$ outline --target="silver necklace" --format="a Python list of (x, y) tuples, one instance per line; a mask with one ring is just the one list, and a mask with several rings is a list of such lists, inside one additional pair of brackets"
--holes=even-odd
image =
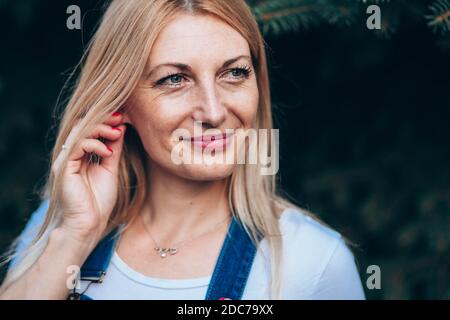
[(177, 243), (170, 247), (164, 247), (160, 246), (156, 240), (151, 236), (151, 232), (148, 229), (143, 219), (143, 217), (141, 214), (141, 219), (144, 226), (144, 228), (154, 243), (155, 245), (154, 249), (158, 252), (161, 258), (166, 258), (169, 254), (172, 255), (176, 254), (181, 247), (198, 238), (209, 233), (214, 231), (224, 222), (230, 218), (230, 216), (228, 216), (217, 224), (214, 227), (199, 235)]

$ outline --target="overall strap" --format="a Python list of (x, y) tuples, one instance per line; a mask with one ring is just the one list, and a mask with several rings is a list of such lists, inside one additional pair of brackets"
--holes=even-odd
[[(224, 299), (241, 300), (256, 253), (257, 249), (246, 232), (241, 223), (239, 223), (234, 215), (225, 239), (217, 262), (204, 300), (219, 300)], [(260, 235), (257, 240), (262, 240)]]
[(98, 244), (85, 261), (81, 269), (80, 280), (92, 281), (96, 283), (101, 283), (105, 274), (111, 258), (113, 254), (115, 245), (118, 238), (117, 233), (118, 229), (116, 228), (103, 238)]
[[(80, 269), (80, 280), (89, 281), (92, 283), (102, 283), (103, 278), (106, 274), (106, 271), (114, 251), (115, 246), (118, 238), (118, 232), (119, 228), (115, 228), (100, 241), (95, 248), (90, 254)], [(91, 300), (90, 298), (82, 293), (77, 293), (74, 288), (74, 292), (68, 295), (68, 300)]]
[[(257, 250), (241, 223), (233, 216), (232, 220), (218, 258), (206, 293), (205, 300), (219, 300), (225, 298), (235, 300), (241, 300)], [(118, 237), (118, 227), (103, 238), (88, 257), (81, 268), (81, 272), (80, 279), (96, 283), (101, 283), (111, 259)], [(86, 295), (74, 292), (69, 295), (68, 300), (92, 300)], [(258, 236), (258, 240), (261, 240), (261, 236)]]

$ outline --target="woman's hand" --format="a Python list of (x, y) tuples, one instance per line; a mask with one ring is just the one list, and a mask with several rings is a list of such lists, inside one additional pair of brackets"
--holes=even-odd
[[(110, 215), (115, 205), (118, 191), (118, 169), (126, 127), (123, 123), (123, 115), (115, 114), (102, 124), (98, 125), (88, 136), (77, 141), (73, 141), (79, 129), (78, 122), (71, 130), (65, 144), (74, 146), (69, 156), (69, 160), (66, 167), (59, 171), (66, 149), (61, 151), (52, 166), (52, 174), (61, 171), (63, 186), (61, 204), (63, 212), (62, 224), (51, 232), (46, 248), (33, 265), (25, 271), (23, 275), (8, 286), (0, 288), (0, 299), (66, 299), (69, 290), (67, 286), (68, 266), (81, 266), (97, 243), (105, 229)], [(101, 164), (88, 163), (88, 156), (92, 152), (101, 157)], [(92, 188), (92, 194), (89, 190), (88, 183)], [(96, 140), (101, 137), (106, 141)]]
[[(123, 115), (117, 112), (104, 122), (96, 126), (94, 130), (86, 137), (75, 143), (66, 166), (62, 172), (62, 192), (61, 207), (63, 211), (63, 219), (59, 228), (66, 234), (81, 242), (87, 241), (95, 245), (99, 240), (106, 227), (110, 215), (116, 202), (118, 190), (118, 176), (119, 162), (121, 155), (126, 127), (123, 123)], [(101, 157), (100, 164), (88, 163), (88, 153), (94, 153)], [(79, 128), (77, 123), (70, 132), (65, 144), (70, 145)], [(60, 154), (55, 161), (51, 171), (57, 170), (63, 154), (67, 150), (61, 150)], [(105, 142), (98, 140), (100, 136)], [(92, 187), (92, 194), (88, 186)]]

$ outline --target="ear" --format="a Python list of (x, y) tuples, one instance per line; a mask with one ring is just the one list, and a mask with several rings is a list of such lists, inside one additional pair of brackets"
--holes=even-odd
[(132, 124), (131, 120), (129, 116), (129, 112), (125, 106), (122, 106), (119, 110), (119, 112), (121, 112), (123, 116), (123, 123), (129, 124), (132, 125)]
[(132, 123), (129, 117), (127, 112), (124, 112), (123, 115), (124, 119), (123, 117), (123, 121), (124, 123), (132, 125)]

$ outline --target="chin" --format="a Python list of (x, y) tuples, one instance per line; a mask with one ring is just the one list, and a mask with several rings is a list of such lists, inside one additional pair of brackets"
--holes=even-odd
[(188, 179), (198, 181), (213, 181), (225, 179), (229, 177), (233, 172), (235, 165), (231, 164), (212, 164), (208, 165), (204, 164), (192, 164), (188, 165), (183, 165), (181, 172), (178, 169), (178, 174)]

